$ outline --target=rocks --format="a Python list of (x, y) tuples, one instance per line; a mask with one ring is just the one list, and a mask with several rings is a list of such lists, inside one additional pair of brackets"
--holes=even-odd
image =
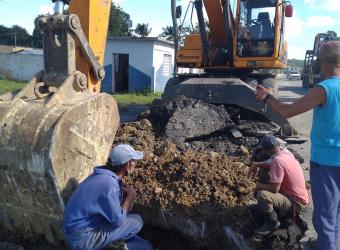
[(243, 136), (240, 132), (239, 130), (235, 129), (231, 129), (230, 131), (233, 137), (236, 139), (242, 138)]
[(255, 114), (241, 108), (235, 107), (231, 107), (217, 106), (182, 96), (169, 100), (155, 100), (148, 111), (144, 112), (142, 117), (150, 120), (152, 124), (156, 137), (172, 141), (182, 150), (207, 151), (212, 151), (225, 154), (229, 156), (235, 156), (247, 154), (243, 148), (239, 150), (242, 145), (247, 148), (255, 148), (264, 134), (271, 133), (279, 133), (279, 128)]
[(225, 106), (217, 106), (200, 101), (188, 98), (184, 96), (179, 96), (171, 100), (158, 100), (151, 105), (150, 110), (150, 119), (155, 128), (158, 133), (162, 133), (164, 136), (177, 142), (184, 141), (188, 139), (205, 136), (217, 131), (221, 130), (229, 126), (233, 125), (233, 123), (224, 107)]

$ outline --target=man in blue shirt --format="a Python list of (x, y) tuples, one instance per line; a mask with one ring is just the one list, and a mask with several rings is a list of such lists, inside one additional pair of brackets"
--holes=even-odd
[(65, 239), (72, 249), (83, 250), (93, 250), (116, 245), (120, 242), (125, 242), (129, 250), (152, 250), (153, 248), (151, 244), (136, 234), (142, 229), (143, 221), (140, 215), (136, 214), (128, 214), (131, 210), (136, 197), (136, 191), (131, 187), (126, 186), (122, 184), (123, 177), (128, 175), (136, 167), (136, 161), (143, 158), (143, 153), (139, 151), (135, 151), (132, 147), (126, 144), (120, 144), (111, 150), (106, 166), (96, 167), (93, 174), (88, 177), (79, 185), (70, 198), (65, 208), (63, 228)]
[(314, 207), (313, 216), (313, 223), (318, 235), (316, 246), (317, 250), (325, 249), (330, 250), (334, 250), (339, 249), (340, 217), (340, 41), (332, 41), (326, 43), (321, 47), (319, 57), (321, 65), (321, 71), (325, 80), (314, 87), (304, 96), (291, 104), (285, 104), (278, 101), (270, 94), (270, 90), (260, 85), (257, 86), (256, 95), (257, 99), (264, 101), (274, 110), (286, 118), (292, 117), (307, 111), (313, 108), (313, 120), (311, 134), (311, 166), (310, 170), (311, 188)]

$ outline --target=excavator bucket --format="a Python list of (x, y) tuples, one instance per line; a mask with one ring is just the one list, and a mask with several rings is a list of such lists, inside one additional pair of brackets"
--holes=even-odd
[(20, 232), (23, 236), (31, 239), (35, 236), (44, 234), (49, 242), (55, 242), (58, 238), (62, 240), (61, 229), (61, 222), (64, 203), (78, 183), (91, 173), (94, 166), (105, 163), (119, 123), (119, 115), (116, 101), (108, 94), (97, 94), (69, 91), (77, 80), (77, 74), (70, 76), (65, 83), (53, 96), (39, 99), (34, 94), (34, 86), (43, 80), (41, 72), (19, 93), (13, 97), (8, 94), (0, 97), (0, 180), (1, 184), (0, 195), (0, 224), (8, 229)]
[[(199, 77), (188, 78), (183, 80), (178, 77), (174, 77), (168, 81), (162, 98), (170, 99), (174, 97), (174, 96), (183, 95), (209, 103), (220, 105), (235, 105), (257, 113), (281, 127), (282, 134), (289, 136), (296, 135), (299, 133), (291, 126), (287, 119), (284, 118), (277, 113), (273, 111), (266, 105), (255, 98), (255, 91), (256, 85), (251, 82), (247, 83), (238, 78), (197, 78)], [(275, 79), (271, 78), (262, 80), (261, 84), (272, 89), (274, 95), (277, 95), (278, 87)]]
[(94, 93), (88, 89), (88, 77), (83, 73), (76, 70), (76, 41), (81, 47), (82, 55), (88, 57), (94, 78), (101, 80), (104, 72), (100, 65), (91, 61), (95, 58), (84, 37), (77, 16), (73, 15), (54, 15), (39, 17), (36, 22), (44, 32), (44, 59), (45, 69), (35, 75), (31, 81), (18, 93), (11, 93), (0, 96), (0, 226), (14, 232), (18, 233), (23, 237), (31, 240), (44, 235), (49, 242), (56, 243), (62, 238), (62, 216), (65, 202), (78, 183), (92, 172), (94, 166), (105, 164), (109, 152), (119, 125), (119, 115), (116, 102), (111, 95), (100, 93)]

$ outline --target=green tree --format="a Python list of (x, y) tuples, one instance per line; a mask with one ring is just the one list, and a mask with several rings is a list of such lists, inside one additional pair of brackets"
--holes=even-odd
[(173, 33), (173, 27), (171, 26), (166, 26), (165, 28), (163, 27), (162, 29), (163, 31), (159, 36), (164, 38), (169, 41), (173, 41), (174, 40)]
[(32, 36), (32, 47), (37, 48), (43, 48), (43, 36), (42, 32), (35, 28), (34, 28)]
[(32, 40), (32, 39), (29, 33), (25, 29), (17, 25), (15, 25), (10, 28), (0, 25), (0, 44), (7, 45), (27, 46), (27, 47), (31, 46)]
[(12, 30), (11, 29), (6, 27), (2, 25), (0, 25), (0, 44), (4, 45), (8, 45), (13, 44), (14, 40), (14, 34), (12, 34)]
[[(179, 35), (179, 44), (182, 45), (183, 45), (185, 37), (188, 34), (192, 34), (191, 30), (189, 26), (186, 27), (180, 26), (178, 30), (179, 30), (178, 37)], [(166, 39), (167, 40), (172, 41), (174, 40), (173, 33), (173, 27), (171, 26), (167, 26), (164, 28), (162, 28), (163, 32), (158, 36)]]
[(111, 7), (110, 17), (109, 21), (108, 36), (131, 36), (132, 34), (131, 28), (132, 26), (132, 22), (130, 19), (130, 15), (123, 11), (121, 7), (117, 6), (113, 3)]
[(145, 24), (145, 23), (140, 24), (138, 23), (134, 31), (136, 35), (139, 35), (141, 37), (146, 37), (151, 33), (152, 29), (151, 27), (149, 30), (149, 24)]

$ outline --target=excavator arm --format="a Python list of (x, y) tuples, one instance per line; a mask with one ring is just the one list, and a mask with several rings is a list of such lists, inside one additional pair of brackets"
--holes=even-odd
[[(100, 82), (105, 75), (104, 68), (99, 69), (99, 72), (95, 74), (91, 74), (92, 62), (96, 61), (102, 66), (104, 62), (105, 49), (109, 18), (110, 14), (111, 0), (99, 0), (95, 1), (91, 0), (71, 0), (69, 9), (70, 13), (75, 14), (79, 17), (82, 29), (88, 41), (89, 46), (93, 52), (93, 56), (89, 58), (84, 50), (77, 50), (76, 63), (77, 69), (87, 75), (88, 81), (88, 89), (93, 92), (96, 93), (100, 92)], [(95, 76), (98, 74), (99, 78)], [(81, 48), (82, 46), (77, 47)]]

